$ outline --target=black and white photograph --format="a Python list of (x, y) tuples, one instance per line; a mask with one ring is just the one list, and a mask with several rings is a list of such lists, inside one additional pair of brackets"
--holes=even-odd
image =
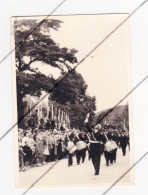
[[(61, 15), (47, 17), (45, 16), (12, 17), (11, 23), (12, 33), (12, 45), (15, 50), (12, 55), (13, 67), (13, 86), (14, 124), (17, 123), (14, 131), (15, 149), (16, 188), (28, 188), (47, 171), (47, 172), (36, 184), (33, 188), (74, 187), (79, 187), (102, 186), (110, 185), (129, 169), (133, 162), (133, 139), (132, 116), (132, 105), (131, 96), (125, 97), (131, 89), (130, 40), (130, 26), (128, 21), (121, 26), (116, 32), (106, 40), (105, 39), (112, 30), (119, 24), (128, 17), (128, 14), (123, 14)], [(121, 179), (117, 185), (121, 186), (134, 184), (134, 170), (132, 170)]]

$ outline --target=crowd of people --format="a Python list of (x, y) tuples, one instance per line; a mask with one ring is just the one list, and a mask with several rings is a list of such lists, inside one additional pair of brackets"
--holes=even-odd
[(18, 132), (18, 137), (19, 159), (19, 171), (25, 171), (29, 168), (35, 166), (39, 167), (45, 164), (56, 161), (56, 160), (60, 160), (64, 158), (68, 159), (68, 167), (73, 166), (73, 156), (76, 156), (76, 162), (78, 166), (80, 163), (84, 163), (86, 158), (86, 151), (88, 154), (88, 160), (92, 159), (92, 162), (94, 166), (95, 171), (95, 175), (99, 174), (100, 165), (100, 161), (101, 155), (104, 155), (106, 162), (106, 166), (110, 166), (108, 165), (116, 162), (117, 149), (120, 147), (122, 150), (124, 157), (126, 154), (126, 148), (129, 143), (129, 136), (124, 132), (126, 131), (121, 131), (117, 130), (115, 126), (105, 125), (102, 129), (101, 125), (97, 125), (90, 131), (86, 132), (74, 129), (67, 129), (63, 131), (56, 129), (44, 129), (34, 128), (36, 129), (28, 128), (27, 130), (19, 129)]
[(64, 156), (65, 149), (64, 142), (64, 133), (61, 132), (56, 130), (52, 131), (42, 129), (42, 130), (37, 129), (37, 128), (33, 130), (30, 128), (26, 129), (28, 130), (19, 129), (18, 132), (19, 153), (19, 166), (21, 171), (25, 171), (27, 169), (32, 166), (39, 166), (49, 163), (47, 162), (51, 162), (62, 159)]

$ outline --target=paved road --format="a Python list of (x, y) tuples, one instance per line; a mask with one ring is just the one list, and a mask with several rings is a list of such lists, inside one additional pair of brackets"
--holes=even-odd
[[(68, 167), (67, 164), (67, 159), (64, 159), (60, 161), (41, 179), (36, 185), (36, 187), (65, 187), (78, 186), (76, 187), (83, 186), (93, 186), (110, 185), (120, 177), (130, 166), (129, 160), (130, 158), (130, 154), (127, 147), (127, 152), (126, 156), (122, 156), (122, 154), (121, 149), (118, 149), (117, 154), (117, 161), (115, 164), (111, 165), (108, 168), (105, 164), (105, 160), (103, 155), (101, 159), (101, 164), (100, 175), (96, 176), (94, 174), (94, 170), (91, 161), (88, 160), (87, 156), (86, 161), (84, 164), (77, 165), (76, 163), (76, 159), (74, 157), (74, 163), (72, 167)], [(31, 168), (24, 172), (20, 172), (19, 174), (20, 184), (21, 187), (28, 187), (33, 183), (45, 172), (52, 166), (55, 162), (54, 163), (50, 163), (41, 167), (35, 167)], [(120, 182), (119, 184), (126, 185), (130, 183), (130, 174), (127, 174)]]

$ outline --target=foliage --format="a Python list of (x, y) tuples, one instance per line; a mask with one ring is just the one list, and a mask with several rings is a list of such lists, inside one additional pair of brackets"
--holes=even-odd
[[(77, 51), (76, 49), (69, 49), (65, 47), (62, 48), (51, 38), (50, 33), (51, 29), (58, 30), (62, 22), (58, 20), (44, 20), (40, 26), (38, 20), (33, 19), (31, 20), (17, 20), (14, 22), (15, 38), (15, 43), (16, 47), (15, 50), (16, 64), (17, 72), (16, 70), (17, 82), (17, 93), (18, 115), (20, 118), (23, 114), (23, 105), (22, 101), (23, 97), (27, 94), (38, 96), (40, 97), (41, 91), (49, 91), (55, 83), (59, 81), (66, 73), (66, 71), (70, 71), (74, 63), (77, 63), (77, 59), (75, 55)], [(89, 124), (93, 123), (94, 116), (94, 112), (96, 109), (95, 103), (96, 101), (95, 97), (91, 97), (88, 95), (86, 93), (87, 86), (82, 76), (75, 71), (71, 71), (73, 72), (66, 78), (63, 81), (51, 94), (52, 100), (63, 109), (69, 113), (72, 127), (82, 129), (84, 124), (84, 121), (88, 112), (90, 113)], [(39, 68), (33, 68), (31, 65), (36, 62), (40, 62), (44, 64), (48, 65), (61, 70), (61, 75), (56, 81), (52, 76), (48, 77), (41, 73)], [(34, 29), (37, 24), (38, 27)]]
[(125, 125), (128, 130), (129, 128), (129, 121), (128, 106), (126, 105), (122, 105), (124, 106), (119, 106), (117, 107), (111, 112), (101, 121), (100, 120), (105, 114), (108, 110), (103, 111), (98, 114), (96, 118), (97, 119), (95, 120), (100, 122), (100, 124), (104, 125), (104, 120), (106, 117), (106, 121), (108, 124), (116, 126), (119, 129), (123, 129), (124, 123), (124, 119), (125, 121)]
[(41, 73), (40, 72), (35, 74), (29, 74), (21, 72), (18, 71), (16, 75), (17, 75), (17, 84), (18, 82), (17, 89), (17, 94), (21, 95), (23, 98), (26, 94), (35, 95), (39, 97), (41, 95), (41, 91), (45, 90), (46, 91), (47, 91), (52, 88), (52, 87), (55, 82), (56, 81), (52, 78), (54, 77), (48, 77)]
[(48, 65), (59, 69), (62, 71), (65, 69), (71, 70), (71, 65), (77, 62), (75, 55), (77, 51), (74, 49), (69, 49), (65, 47), (61, 49), (58, 44), (50, 37), (50, 33), (51, 29), (58, 30), (62, 22), (58, 20), (45, 20), (40, 24), (38, 20), (28, 20), (14, 20), (15, 44), (15, 54), (16, 64), (17, 72), (16, 70), (17, 84), (17, 101), (18, 113), (19, 119), (23, 114), (24, 109), (22, 99), (27, 94), (35, 95), (39, 96), (41, 93), (41, 91), (49, 91), (54, 83), (54, 78), (47, 77), (40, 72), (40, 67), (39, 69), (31, 67), (32, 63), (39, 62), (44, 63)]
[[(95, 106), (96, 101), (95, 97), (88, 96), (86, 93), (87, 86), (81, 74), (80, 74), (75, 71), (74, 71), (66, 77), (62, 82), (53, 92), (51, 96), (51, 99), (65, 106), (66, 109), (69, 113), (71, 121), (71, 125), (72, 127), (81, 129), (84, 127), (84, 123), (87, 113), (90, 113), (89, 122), (90, 124), (93, 123), (94, 115), (95, 115), (94, 112), (96, 109), (96, 104)], [(64, 76), (64, 72), (61, 76), (62, 77)]]
[[(39, 61), (53, 67), (58, 68), (63, 71), (65, 69), (63, 68), (71, 69), (71, 65), (77, 62), (77, 60), (74, 54), (78, 51), (74, 49), (69, 49), (65, 47), (64, 48), (60, 48), (58, 44), (50, 37), (50, 30), (52, 29), (57, 30), (60, 26), (61, 21), (57, 20), (44, 20), (40, 26), (39, 25), (39, 21), (35, 20), (16, 20), (14, 24), (15, 36), (15, 42), (16, 46), (15, 50), (16, 58), (16, 66), (18, 71), (23, 71), (27, 70), (32, 71), (36, 71), (30, 67), (33, 62)], [(38, 27), (34, 29), (34, 28), (37, 24), (39, 26)], [(30, 31), (32, 33), (29, 35)]]

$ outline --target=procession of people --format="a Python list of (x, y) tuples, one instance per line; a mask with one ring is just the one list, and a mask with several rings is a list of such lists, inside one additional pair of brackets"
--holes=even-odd
[(18, 137), (19, 159), (19, 171), (25, 171), (31, 167), (37, 166), (39, 167), (48, 163), (53, 162), (57, 160), (67, 159), (67, 166), (72, 168), (74, 161), (75, 156), (77, 166), (81, 164), (81, 163), (85, 163), (86, 157), (87, 155), (89, 160), (91, 160), (95, 171), (94, 175), (99, 175), (100, 169), (101, 159), (104, 156), (106, 162), (106, 166), (110, 166), (109, 165), (117, 162), (117, 151), (120, 147), (122, 151), (124, 157), (126, 154), (126, 150), (129, 145), (129, 135), (123, 130), (117, 130), (116, 126), (108, 125), (101, 126), (99, 123), (92, 128), (87, 130), (71, 129), (70, 128), (64, 129), (60, 129), (56, 127), (47, 129), (43, 128), (37, 128), (33, 129), (29, 127), (25, 130), (21, 129), (18, 130)]

